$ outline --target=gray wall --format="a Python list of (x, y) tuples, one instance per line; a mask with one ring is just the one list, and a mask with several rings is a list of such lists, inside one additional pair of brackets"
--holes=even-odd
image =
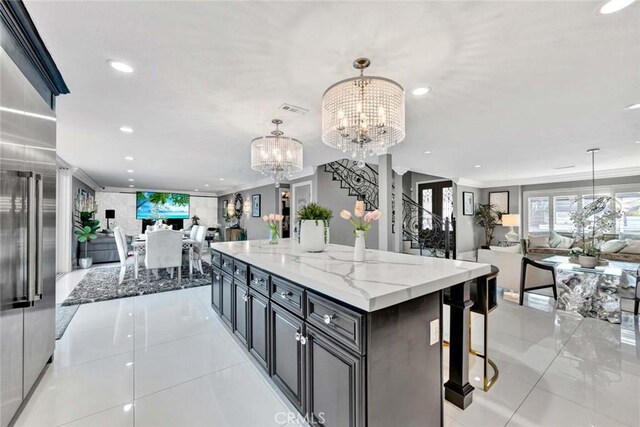
[[(277, 213), (279, 190), (274, 187), (276, 186), (272, 184), (253, 189), (245, 190), (239, 192), (242, 196), (244, 201), (251, 201), (251, 196), (257, 194), (261, 194), (261, 215), (273, 213)], [(261, 217), (253, 218), (250, 211), (248, 215), (243, 214), (241, 222), (242, 227), (247, 230), (247, 238), (251, 240), (262, 239), (268, 238), (268, 230), (266, 225), (263, 221)], [(234, 203), (236, 193), (220, 196), (218, 200), (218, 221), (224, 228), (224, 200), (228, 200), (230, 203)]]
[[(75, 209), (75, 204), (76, 196), (80, 190), (83, 190), (95, 198), (95, 191), (90, 187), (76, 177), (72, 177), (72, 196), (73, 200), (72, 217), (73, 224), (72, 225), (72, 231), (79, 227), (80, 223), (78, 214)], [(78, 242), (74, 235), (72, 238), (71, 251), (72, 249), (72, 265), (75, 266), (77, 265), (77, 254)], [(98, 205), (98, 209), (102, 209), (104, 208)]]
[(456, 195), (454, 202), (456, 204), (454, 208), (454, 214), (457, 222), (456, 229), (456, 247), (458, 255), (467, 252), (472, 252), (476, 250), (478, 246), (478, 240), (476, 232), (475, 220), (473, 215), (469, 216), (463, 215), (463, 192), (472, 192), (474, 195), (474, 213), (477, 205), (481, 199), (481, 189), (454, 184)]
[[(339, 182), (332, 181), (331, 174), (324, 171), (323, 167), (318, 167), (317, 174), (317, 203), (330, 209), (334, 212), (330, 227), (330, 242), (336, 244), (354, 246), (355, 238), (353, 232), (353, 227), (349, 221), (341, 218), (338, 214), (344, 209), (348, 210), (352, 212), (355, 205), (356, 198), (348, 196), (348, 190), (340, 188)], [(378, 249), (378, 225), (376, 222), (369, 231), (366, 240), (366, 247), (370, 249)], [(386, 212), (382, 214), (391, 214)]]
[[(481, 188), (481, 197), (480, 201), (476, 200), (476, 203), (481, 203), (485, 204), (489, 202), (489, 193), (494, 192), (509, 191), (509, 214), (521, 214), (521, 193), (522, 191), (521, 186), (504, 186), (502, 187)], [(494, 232), (494, 239), (492, 243), (493, 245), (497, 245), (498, 241), (505, 240), (505, 236), (509, 231), (509, 227), (497, 226)], [(479, 245), (485, 245), (484, 236), (484, 230), (479, 228), (476, 231), (476, 238), (478, 239)], [(521, 227), (515, 228), (513, 229), (521, 235)]]

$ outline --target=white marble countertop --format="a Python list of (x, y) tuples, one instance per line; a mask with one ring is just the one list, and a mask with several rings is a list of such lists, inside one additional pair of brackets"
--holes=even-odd
[(267, 240), (258, 240), (212, 243), (211, 248), (326, 295), (369, 312), (398, 304), (489, 273), (491, 265), (366, 249), (366, 262), (353, 262), (353, 247), (338, 245), (329, 245), (323, 253), (306, 253), (291, 239), (281, 239), (277, 245), (270, 245)]

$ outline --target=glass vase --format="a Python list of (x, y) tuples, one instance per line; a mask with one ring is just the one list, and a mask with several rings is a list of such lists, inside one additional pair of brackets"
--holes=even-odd
[(273, 244), (278, 244), (279, 235), (277, 227), (270, 227), (269, 230), (269, 244), (275, 245)]

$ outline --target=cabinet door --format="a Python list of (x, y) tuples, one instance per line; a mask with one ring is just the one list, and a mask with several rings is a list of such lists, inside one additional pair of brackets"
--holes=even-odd
[(212, 299), (211, 301), (212, 307), (219, 315), (221, 311), (221, 296), (222, 276), (221, 271), (213, 267), (211, 272), (212, 276)]
[(247, 343), (247, 309), (249, 297), (247, 285), (242, 283), (236, 279), (234, 282), (234, 297), (233, 332), (246, 346)]
[(248, 316), (248, 346), (249, 350), (264, 369), (268, 372), (268, 360), (269, 320), (268, 299), (253, 289), (249, 289)]
[(307, 410), (310, 424), (314, 425), (355, 427), (365, 425), (364, 419), (363, 398), (364, 389), (363, 378), (363, 365), (362, 358), (353, 354), (344, 347), (311, 327), (307, 327), (307, 332), (305, 349), (307, 357)]
[(274, 382), (300, 412), (304, 413), (305, 386), (304, 381), (304, 355), (301, 337), (304, 332), (304, 322), (273, 302), (270, 306), (271, 336), (271, 375)]
[(221, 292), (221, 309), (220, 315), (222, 320), (230, 327), (232, 326), (232, 306), (233, 286), (233, 282), (231, 276), (224, 274), (222, 275)]

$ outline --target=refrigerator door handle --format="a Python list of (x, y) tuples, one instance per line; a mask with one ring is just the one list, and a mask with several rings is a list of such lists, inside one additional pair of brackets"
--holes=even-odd
[(27, 191), (28, 224), (27, 231), (27, 243), (26, 247), (27, 253), (27, 301), (30, 303), (35, 302), (37, 274), (37, 218), (36, 195), (37, 191), (36, 186), (35, 173), (31, 171), (20, 171), (19, 176), (27, 179), (28, 184)]
[(35, 294), (33, 298), (33, 301), (42, 299), (43, 293), (43, 279), (42, 275), (43, 257), (43, 242), (44, 238), (43, 233), (43, 178), (41, 174), (35, 174), (34, 178), (36, 185), (36, 255), (36, 266), (35, 289)]

